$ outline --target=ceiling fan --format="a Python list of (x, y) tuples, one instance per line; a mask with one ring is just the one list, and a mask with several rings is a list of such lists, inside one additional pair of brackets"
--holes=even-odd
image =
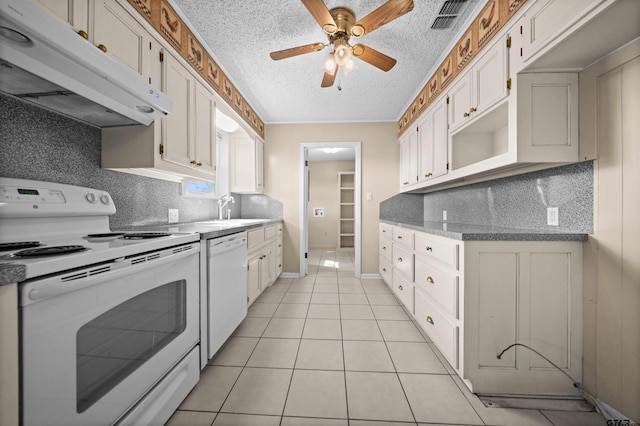
[(328, 45), (333, 45), (334, 49), (322, 66), (326, 70), (320, 87), (329, 87), (333, 85), (339, 66), (343, 66), (343, 70), (346, 74), (354, 68), (353, 57), (360, 59), (386, 72), (390, 70), (396, 64), (396, 60), (374, 49), (359, 43), (352, 46), (348, 43), (350, 37), (359, 38), (375, 30), (409, 12), (414, 8), (413, 0), (389, 0), (368, 15), (356, 22), (354, 12), (344, 7), (337, 7), (330, 10), (326, 7), (324, 0), (301, 0), (310, 13), (326, 33), (329, 43), (314, 43), (273, 52), (269, 56), (274, 60), (279, 60), (324, 49)]

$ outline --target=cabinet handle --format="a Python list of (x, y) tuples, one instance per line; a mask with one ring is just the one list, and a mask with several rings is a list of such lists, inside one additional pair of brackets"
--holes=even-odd
[(383, 267), (382, 271), (385, 272), (387, 272), (386, 268)]
[(404, 182), (403, 185), (407, 185), (410, 183), (408, 182)]
[(432, 251), (432, 247), (428, 246), (426, 246), (426, 251)]
[(278, 246), (279, 248), (282, 247), (282, 244), (279, 244)]
[(386, 250), (386, 247), (381, 248), (384, 250)]
[(427, 177), (427, 178), (432, 176), (432, 173), (430, 172), (426, 174), (425, 173), (425, 177)]
[(466, 118), (470, 116), (470, 114), (466, 112), (463, 114), (463, 118), (464, 117)]
[(282, 264), (279, 264), (278, 267), (282, 267)]
[(400, 235), (396, 237), (399, 239), (402, 239), (402, 236)]
[(434, 325), (434, 323), (433, 319), (429, 316), (427, 316), (426, 321), (430, 324)]
[(470, 109), (470, 113), (476, 112), (478, 110), (474, 107), (471, 107)]
[(195, 165), (196, 163), (196, 161), (195, 160), (191, 160), (190, 163), (191, 164)]
[(200, 162), (199, 161), (196, 165), (198, 166), (202, 166), (203, 164)]
[(403, 289), (402, 285), (399, 285), (398, 287), (400, 291), (403, 291)]
[(403, 262), (403, 260), (400, 256), (398, 259), (399, 262)]
[(433, 284), (434, 282), (433, 278), (429, 276), (429, 277), (426, 278), (426, 281), (429, 283)]
[(88, 39), (88, 34), (87, 32), (83, 30), (79, 30), (78, 33), (79, 35), (85, 39)]
[(97, 48), (103, 52), (106, 53), (107, 51), (107, 49), (105, 45), (101, 44), (100, 44), (96, 46), (98, 47)]

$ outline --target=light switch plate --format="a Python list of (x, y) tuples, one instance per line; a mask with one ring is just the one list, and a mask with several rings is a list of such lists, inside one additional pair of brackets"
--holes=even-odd
[(179, 222), (179, 210), (177, 209), (168, 209), (168, 222), (171, 223), (175, 223)]
[(547, 225), (552, 226), (559, 226), (559, 209), (556, 207), (550, 207), (548, 208), (547, 209)]

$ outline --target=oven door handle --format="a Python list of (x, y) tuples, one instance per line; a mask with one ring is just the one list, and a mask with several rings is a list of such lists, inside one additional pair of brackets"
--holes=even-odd
[[(28, 295), (29, 300), (34, 301), (55, 297), (64, 294), (97, 285), (105, 282), (150, 269), (158, 265), (159, 260), (164, 263), (176, 261), (197, 254), (200, 245), (194, 244), (180, 248), (183, 250), (176, 253), (171, 249), (161, 251), (159, 258), (154, 255), (156, 254), (137, 256), (125, 260), (117, 259), (111, 263), (103, 264), (44, 280), (39, 282), (37, 286), (29, 290)], [(146, 256), (149, 260), (143, 260)]]

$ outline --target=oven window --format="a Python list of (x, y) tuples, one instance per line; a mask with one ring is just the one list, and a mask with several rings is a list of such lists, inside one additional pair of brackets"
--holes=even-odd
[(186, 280), (179, 280), (145, 292), (113, 308), (81, 327), (76, 335), (77, 409), (78, 414), (85, 411), (183, 332), (186, 327)]

